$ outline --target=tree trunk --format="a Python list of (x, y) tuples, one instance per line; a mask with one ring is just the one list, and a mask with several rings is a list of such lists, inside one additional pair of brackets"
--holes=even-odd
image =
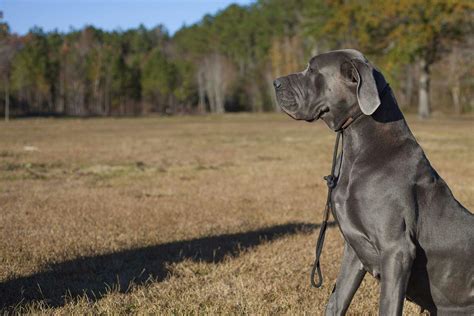
[(9, 103), (9, 85), (8, 78), (6, 79), (5, 92), (5, 121), (9, 121)]
[(406, 74), (407, 74), (405, 82), (406, 89), (405, 94), (405, 104), (401, 106), (409, 108), (413, 105), (412, 100), (413, 102), (414, 79), (413, 72), (410, 66), (406, 66)]
[(214, 65), (213, 78), (213, 82), (215, 98), (216, 113), (224, 113), (224, 83), (225, 77), (224, 79), (225, 74), (223, 72), (223, 66), (222, 61), (220, 56), (215, 55), (213, 59)]
[(451, 91), (454, 108), (456, 114), (459, 115), (462, 113), (462, 109), (460, 99), (460, 85), (461, 84), (457, 83), (455, 85), (451, 87)]
[(206, 112), (205, 95), (204, 75), (204, 71), (201, 69), (199, 69), (198, 72), (197, 76), (198, 86), (199, 102), (198, 105), (198, 112), (202, 114)]
[(425, 119), (429, 118), (431, 113), (430, 104), (429, 94), (430, 88), (430, 73), (429, 64), (423, 58), (420, 62), (420, 66), (419, 89), (419, 98), (418, 113), (420, 118)]
[(170, 93), (168, 96), (168, 110), (166, 114), (173, 115), (171, 114), (176, 114), (176, 110), (172, 94)]

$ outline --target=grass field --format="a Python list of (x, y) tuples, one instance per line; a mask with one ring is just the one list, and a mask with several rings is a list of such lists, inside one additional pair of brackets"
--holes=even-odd
[[(326, 186), (321, 177), (329, 172), (334, 135), (322, 122), (311, 124), (293, 121), (282, 114), (190, 117), (110, 119), (32, 119), (0, 124), (0, 302), (5, 311), (69, 314), (96, 313), (175, 313), (321, 314), (335, 281), (342, 251), (342, 239), (336, 227), (328, 230), (322, 262), (325, 284), (321, 290), (309, 288), (309, 274), (314, 255), (315, 239), (326, 196)], [(474, 122), (472, 118), (437, 118), (429, 121), (409, 120), (410, 126), (434, 166), (449, 185), (459, 201), (472, 211), (474, 204)], [(350, 314), (377, 314), (378, 283), (368, 274), (351, 305)], [(418, 307), (407, 303), (406, 314), (418, 313)]]

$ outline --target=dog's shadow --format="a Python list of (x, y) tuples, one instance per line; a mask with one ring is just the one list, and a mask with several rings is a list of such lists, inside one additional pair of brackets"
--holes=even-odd
[(300, 223), (290, 223), (252, 231), (214, 236), (175, 242), (117, 252), (108, 254), (79, 258), (51, 265), (44, 271), (30, 276), (16, 278), (0, 283), (0, 307), (8, 309), (35, 301), (43, 301), (53, 308), (64, 305), (66, 296), (73, 299), (85, 294), (93, 301), (100, 299), (107, 291), (111, 287), (120, 292), (126, 292), (132, 284), (144, 284), (147, 280), (158, 281), (164, 280), (170, 272), (167, 268), (168, 264), (180, 262), (187, 259), (212, 263), (218, 263), (223, 261), (225, 257), (236, 257), (244, 250), (254, 247), (266, 241), (271, 241), (287, 235), (291, 235), (301, 232), (310, 233), (320, 225)]

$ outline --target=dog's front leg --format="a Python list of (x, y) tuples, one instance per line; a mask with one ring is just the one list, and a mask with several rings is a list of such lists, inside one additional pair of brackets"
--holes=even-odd
[(339, 274), (333, 292), (330, 297), (325, 314), (328, 315), (344, 315), (346, 312), (351, 302), (353, 297), (364, 277), (366, 272), (363, 268), (362, 264), (354, 251), (347, 242), (345, 244), (343, 257)]
[(381, 281), (381, 290), (379, 310), (379, 315), (402, 315), (405, 294), (411, 270), (412, 264), (414, 260), (416, 252), (416, 248), (412, 242), (407, 241), (403, 243), (399, 243), (390, 249), (382, 252), (382, 258), (381, 273), (380, 277)]

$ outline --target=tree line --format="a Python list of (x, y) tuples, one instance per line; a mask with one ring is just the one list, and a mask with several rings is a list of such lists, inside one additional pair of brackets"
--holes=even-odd
[(432, 108), (460, 113), (473, 110), (473, 19), (474, 5), (472, 1), (426, 0), (375, 1), (295, 0), (259, 0), (249, 6), (231, 5), (214, 15), (206, 15), (196, 24), (182, 28), (171, 36), (162, 25), (149, 29), (142, 26), (131, 30), (106, 32), (91, 26), (65, 33), (55, 31), (47, 32), (35, 27), (22, 37), (12, 33), (5, 22), (0, 23), (0, 77), (2, 108), (4, 115), (60, 115), (83, 116), (136, 115), (156, 112), (161, 114), (248, 111), (278, 111), (271, 82), (276, 77), (303, 69), (311, 55), (338, 48), (356, 48), (368, 55), (384, 72), (401, 99), (401, 106), (416, 106), (420, 116), (429, 118)]

